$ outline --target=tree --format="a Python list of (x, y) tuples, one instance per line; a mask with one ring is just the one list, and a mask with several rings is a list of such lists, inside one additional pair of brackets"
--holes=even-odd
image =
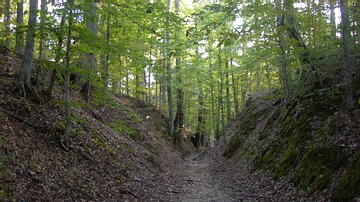
[(58, 42), (56, 49), (57, 50), (55, 56), (55, 68), (53, 69), (51, 77), (49, 86), (47, 90), (46, 89), (46, 94), (49, 98), (51, 96), (55, 83), (56, 77), (57, 79), (57, 74), (58, 70), (57, 70), (60, 65), (60, 61), (63, 54), (62, 55), (63, 43), (63, 32), (66, 19), (66, 10), (64, 10), (62, 14), (62, 15), (59, 27), (57, 32), (57, 36)]
[(18, 75), (18, 82), (20, 90), (20, 94), (22, 94), (26, 99), (26, 92), (30, 92), (30, 93), (33, 97), (37, 99), (38, 97), (37, 93), (33, 87), (30, 81), (34, 52), (35, 37), (36, 27), (37, 11), (38, 5), (38, 1), (36, 0), (30, 0), (30, 11), (28, 25), (28, 29), (26, 35), (26, 40), (25, 53), (22, 62), (19, 74)]
[(41, 60), (45, 59), (45, 53), (44, 49), (45, 39), (45, 26), (47, 14), (47, 0), (41, 0), (41, 4), (40, 19), (39, 29), (40, 33), (39, 50), (39, 60)]
[(166, 36), (166, 48), (165, 55), (167, 79), (167, 93), (168, 101), (169, 121), (169, 133), (170, 137), (173, 137), (174, 133), (174, 125), (173, 121), (174, 119), (174, 115), (173, 111), (174, 111), (173, 107), (172, 88), (172, 79), (171, 62), (171, 58), (172, 54), (169, 49), (170, 47), (170, 26), (169, 28), (171, 9), (171, 0), (168, 0), (167, 6), (168, 10), (168, 14), (167, 15), (165, 24)]
[[(174, 135), (174, 145), (175, 145), (179, 147), (181, 146), (181, 140), (183, 136), (184, 115), (183, 106), (184, 93), (182, 89), (182, 81), (180, 73), (181, 67), (180, 69), (181, 63), (181, 52), (180, 45), (178, 45), (175, 49), (175, 55), (176, 53), (175, 59), (177, 82), (177, 110), (174, 127), (175, 134)], [(176, 28), (175, 35), (175, 43), (180, 43), (180, 33), (181, 33), (179, 28)], [(176, 16), (179, 16), (180, 3), (179, 0), (175, 0), (175, 12)]]
[(71, 125), (71, 116), (70, 95), (70, 88), (69, 90), (70, 82), (70, 75), (71, 71), (70, 66), (70, 58), (72, 31), (72, 24), (73, 18), (72, 20), (73, 14), (72, 16), (73, 11), (72, 11), (74, 0), (68, 0), (67, 3), (69, 15), (68, 16), (68, 30), (67, 37), (66, 54), (65, 58), (66, 62), (66, 66), (65, 85), (65, 127), (64, 134), (61, 139), (61, 145), (65, 148), (63, 149), (68, 150), (69, 146), (69, 141)]
[(346, 0), (340, 0), (341, 17), (342, 27), (342, 31), (343, 51), (344, 56), (345, 76), (345, 84), (346, 94), (347, 108), (350, 110), (354, 108), (353, 100), (352, 85), (352, 71), (350, 63), (349, 46), (350, 36), (350, 32), (349, 28), (350, 26), (348, 10), (348, 1)]
[(5, 47), (8, 49), (10, 49), (10, 9), (11, 11), (10, 4), (10, 0), (6, 0), (5, 7), (5, 21), (4, 19), (5, 25)]
[(25, 1), (21, 0), (17, 2), (17, 11), (16, 20), (17, 24), (16, 25), (16, 34), (15, 51), (21, 56), (23, 56), (24, 52), (24, 48), (23, 31), (23, 6), (24, 2)]
[[(286, 63), (286, 58), (285, 54), (286, 50), (284, 34), (283, 31), (285, 27), (284, 20), (285, 22), (285, 16), (284, 9), (281, 8), (281, 6), (280, 1), (277, 1), (277, 9), (282, 12), (279, 12), (279, 16), (280, 15), (277, 19), (278, 33), (278, 43), (281, 50), (280, 62), (281, 66), (281, 78), (283, 86), (284, 86), (285, 102), (288, 105), (290, 101), (290, 94), (288, 81)], [(295, 29), (293, 30), (296, 34), (297, 33)], [(291, 31), (288, 32), (291, 33)]]

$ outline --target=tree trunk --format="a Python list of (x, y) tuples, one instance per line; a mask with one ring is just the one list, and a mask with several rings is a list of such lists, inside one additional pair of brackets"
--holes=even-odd
[(107, 17), (108, 19), (107, 18), (108, 23), (106, 25), (106, 46), (108, 51), (106, 52), (105, 61), (105, 73), (104, 84), (104, 88), (105, 92), (107, 92), (109, 87), (109, 67), (110, 51), (109, 52), (110, 44), (110, 34), (109, 17)]
[(11, 11), (10, 4), (10, 0), (6, 0), (5, 7), (5, 17), (4, 21), (5, 25), (5, 47), (8, 49), (10, 49), (10, 9)]
[[(46, 56), (45, 49), (44, 51), (45, 39), (45, 34), (44, 32), (46, 20), (47, 10), (47, 1), (45, 0), (41, 0), (41, 8), (40, 15), (39, 34), (39, 39), (40, 37), (39, 46), (39, 57), (38, 55), (39, 61), (40, 61), (44, 60)], [(41, 73), (41, 66), (37, 66), (36, 71), (36, 76), (34, 81), (34, 85), (37, 85), (38, 83), (39, 77)]]
[(69, 140), (71, 124), (71, 116), (70, 95), (70, 91), (69, 86), (70, 80), (69, 82), (70, 74), (70, 51), (72, 30), (72, 8), (73, 0), (68, 0), (69, 11), (68, 26), (67, 44), (66, 51), (65, 59), (66, 61), (66, 65), (65, 86), (65, 129), (64, 134), (61, 139), (61, 144), (64, 148), (64, 149), (68, 150), (69, 146)]
[(233, 69), (232, 70), (233, 66), (233, 61), (231, 57), (230, 62), (231, 75), (232, 81), (232, 86), (234, 101), (235, 116), (237, 116), (239, 112), (239, 108), (238, 93), (238, 89), (236, 83), (235, 75)]
[(331, 36), (334, 41), (336, 38), (336, 25), (335, 16), (336, 18), (335, 13), (335, 8), (336, 0), (330, 0), (329, 5), (330, 3), (330, 18), (331, 32)]
[[(86, 22), (86, 28), (90, 30), (95, 35), (99, 34), (98, 33), (98, 22), (97, 3), (93, 0), (89, 2), (89, 6), (87, 11), (84, 15), (84, 18)], [(97, 60), (95, 54), (95, 48), (92, 49), (93, 53), (87, 53), (85, 56), (85, 63), (83, 67), (83, 68), (87, 68), (90, 72), (96, 70)], [(84, 78), (83, 84), (81, 92), (85, 95), (86, 101), (88, 104), (90, 101), (90, 97), (91, 97), (90, 93), (92, 84), (91, 85), (91, 80), (88, 75), (81, 75), (82, 78)], [(95, 43), (96, 42), (94, 42), (93, 42), (89, 44), (92, 48)]]
[[(281, 51), (280, 59), (281, 69), (281, 79), (284, 90), (285, 98), (285, 103), (289, 105), (290, 95), (288, 83), (287, 74), (286, 62), (286, 58), (285, 51), (286, 51), (285, 40), (283, 31), (285, 28), (284, 24), (285, 18), (284, 10), (282, 10), (281, 17), (277, 17), (277, 21), (278, 37), (278, 44)], [(278, 8), (279, 10), (281, 9), (279, 8)]]
[(199, 90), (198, 101), (198, 112), (197, 117), (198, 115), (197, 122), (197, 126), (195, 136), (197, 144), (193, 146), (197, 147), (205, 145), (204, 144), (204, 133), (205, 133), (204, 129), (204, 125), (205, 121), (204, 120), (205, 112), (203, 92), (202, 88), (202, 84), (199, 78), (198, 76), (198, 86)]
[(169, 121), (169, 133), (170, 137), (173, 137), (174, 133), (174, 123), (173, 125), (174, 116), (173, 111), (174, 111), (173, 107), (172, 90), (172, 80), (171, 61), (171, 54), (169, 50), (170, 44), (170, 33), (169, 26), (171, 6), (171, 0), (168, 0), (167, 4), (168, 12), (167, 16), (166, 17), (166, 26), (165, 24), (166, 30), (166, 52), (165, 50), (166, 56), (166, 60), (167, 82), (167, 89), (168, 101)]
[(219, 73), (220, 78), (219, 89), (218, 106), (218, 110), (220, 110), (221, 124), (221, 128), (224, 128), (225, 124), (225, 115), (224, 111), (223, 94), (223, 85), (224, 81), (223, 76), (222, 64), (221, 55), (221, 48), (219, 45), (218, 55)]
[[(176, 120), (177, 120), (176, 124), (174, 128), (175, 133), (174, 136), (174, 145), (180, 148), (183, 135), (184, 116), (183, 105), (184, 94), (181, 85), (182, 81), (180, 73), (181, 67), (180, 69), (181, 63), (181, 49), (177, 46), (175, 49), (176, 57), (175, 55), (176, 69), (176, 75), (178, 84), (177, 85), (177, 115)], [(178, 17), (179, 16), (179, 12), (180, 4), (179, 0), (175, 0), (175, 13)], [(180, 40), (179, 34), (181, 33), (181, 30), (177, 30), (175, 33), (175, 40), (178, 41)]]
[(38, 4), (37, 0), (30, 0), (30, 11), (28, 24), (28, 28), (26, 36), (26, 42), (25, 53), (26, 53), (23, 58), (20, 70), (18, 77), (18, 82), (20, 89), (20, 94), (24, 95), (25, 99), (26, 97), (26, 91), (30, 92), (37, 100), (38, 96), (37, 93), (34, 89), (30, 81), (34, 52), (35, 36), (36, 28), (37, 10)]
[(341, 19), (342, 25), (342, 29), (343, 49), (344, 56), (345, 76), (345, 84), (346, 94), (347, 108), (350, 110), (354, 108), (353, 100), (352, 85), (352, 72), (350, 64), (349, 45), (350, 36), (350, 32), (349, 28), (350, 26), (348, 8), (348, 0), (340, 0)]
[(44, 46), (45, 42), (44, 37), (45, 39), (44, 32), (46, 20), (47, 10), (47, 0), (41, 0), (41, 4), (40, 19), (40, 33), (39, 50), (39, 60), (41, 60), (45, 59)]
[(229, 61), (226, 61), (225, 66), (225, 80), (226, 96), (226, 117), (227, 123), (229, 123), (231, 119), (231, 103), (230, 99), (231, 99), (230, 95), (230, 91), (229, 74)]
[[(55, 61), (56, 65), (59, 65), (62, 53), (63, 44), (63, 40), (62, 31), (63, 30), (66, 18), (66, 11), (64, 11), (60, 23), (60, 28), (57, 34), (58, 34), (58, 42), (57, 51), (55, 55)], [(46, 92), (47, 96), (50, 97), (52, 93), (55, 83), (57, 75), (57, 66), (55, 66), (54, 70), (53, 70), (49, 86)]]
[(16, 22), (17, 20), (16, 29), (16, 34), (15, 51), (22, 57), (24, 53), (24, 48), (23, 31), (23, 6), (24, 0), (19, 0), (17, 4), (17, 15)]
[[(284, 26), (286, 29), (291, 40), (292, 39), (296, 41), (297, 45), (301, 50), (299, 57), (299, 59), (303, 67), (302, 80), (304, 81), (309, 80), (310, 77), (310, 83), (315, 87), (315, 86), (319, 86), (321, 83), (317, 71), (313, 65), (312, 65), (308, 49), (296, 26), (296, 20), (293, 14), (294, 12), (294, 4), (293, 0), (285, 0), (284, 3), (284, 7), (282, 13), (282, 17), (283, 19), (280, 26)], [(277, 4), (278, 10), (279, 12), (281, 9), (281, 1), (278, 0)], [(285, 19), (286, 21), (286, 26), (285, 23)]]

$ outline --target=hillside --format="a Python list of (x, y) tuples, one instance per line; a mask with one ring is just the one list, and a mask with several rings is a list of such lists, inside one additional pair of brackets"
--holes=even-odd
[[(239, 167), (244, 161), (249, 162), (252, 169), (258, 173), (259, 169), (269, 174), (276, 183), (275, 190), (267, 192), (267, 197), (277, 196), (286, 201), (298, 200), (302, 194), (309, 201), (350, 201), (360, 196), (360, 107), (357, 103), (355, 109), (349, 112), (344, 106), (345, 95), (341, 85), (334, 85), (295, 96), (290, 106), (284, 104), (282, 96), (276, 91), (251, 95), (244, 109), (225, 132), (225, 139), (221, 146), (223, 154), (232, 165), (236, 161)], [(355, 83), (355, 97), (360, 98), (359, 79)], [(268, 188), (269, 184), (260, 183), (260, 185)], [(338, 78), (339, 75), (332, 75)], [(306, 192), (299, 195), (302, 191)]]
[[(71, 90), (72, 106), (72, 118), (71, 145), (68, 151), (60, 145), (60, 138), (64, 132), (64, 113), (62, 79), (58, 79), (55, 92), (50, 99), (46, 98), (44, 91), (49, 78), (50, 72), (42, 72), (36, 87), (41, 99), (41, 103), (36, 103), (30, 100), (25, 100), (16, 90), (16, 77), (20, 61), (16, 56), (8, 52), (0, 56), (4, 60), (0, 61), (2, 95), (0, 103), (1, 131), (0, 151), (1, 155), (0, 169), (2, 174), (1, 179), (0, 198), (9, 201), (131, 201), (144, 201), (157, 200), (168, 191), (163, 185), (160, 175), (170, 169), (181, 157), (181, 152), (174, 150), (167, 135), (167, 120), (163, 114), (144, 102), (129, 97), (111, 94), (107, 99), (97, 104), (85, 104), (84, 99), (75, 89)], [(185, 145), (183, 153), (187, 151)]]

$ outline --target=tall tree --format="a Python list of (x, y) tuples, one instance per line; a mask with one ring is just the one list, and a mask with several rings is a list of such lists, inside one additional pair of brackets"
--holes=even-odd
[(350, 24), (349, 17), (348, 0), (340, 0), (341, 19), (342, 25), (342, 32), (343, 50), (344, 56), (345, 76), (345, 83), (347, 107), (350, 110), (354, 108), (353, 100), (352, 83), (352, 71), (350, 63), (349, 47), (350, 35), (350, 29), (349, 31)]
[(168, 0), (167, 3), (168, 12), (166, 18), (165, 26), (166, 36), (166, 42), (165, 59), (166, 63), (167, 81), (167, 93), (168, 101), (169, 121), (169, 131), (168, 131), (170, 136), (173, 137), (174, 133), (174, 111), (173, 107), (172, 88), (172, 77), (171, 62), (171, 58), (172, 54), (170, 51), (170, 24), (171, 0)]
[(36, 25), (37, 16), (38, 2), (37, 0), (30, 0), (30, 8), (28, 24), (28, 29), (26, 35), (26, 40), (25, 53), (22, 62), (19, 74), (18, 75), (18, 82), (20, 90), (20, 94), (24, 95), (26, 98), (26, 92), (30, 92), (36, 99), (38, 97), (37, 93), (33, 87), (30, 81), (34, 52), (35, 39)]
[(285, 103), (288, 104), (289, 104), (290, 100), (290, 94), (288, 81), (286, 63), (286, 52), (285, 39), (283, 31), (285, 28), (285, 22), (284, 24), (285, 18), (285, 11), (282, 7), (281, 9), (281, 4), (280, 0), (278, 0), (277, 3), (277, 10), (280, 11), (279, 14), (280, 15), (277, 19), (278, 35), (278, 44), (280, 48), (281, 52), (280, 60), (281, 68), (281, 79), (284, 90), (285, 98)]
[(40, 38), (39, 45), (39, 60), (41, 60), (45, 59), (45, 53), (44, 49), (45, 39), (45, 26), (47, 14), (47, 0), (41, 0), (41, 7), (40, 16), (39, 33), (40, 31), (39, 38)]
[(10, 3), (11, 1), (10, 0), (6, 0), (5, 7), (5, 20), (4, 18), (5, 26), (5, 47), (8, 49), (10, 49), (10, 11), (11, 13)]
[[(181, 52), (180, 45), (178, 45), (175, 49), (175, 64), (176, 68), (177, 86), (177, 110), (174, 127), (175, 134), (174, 135), (174, 145), (179, 146), (180, 148), (183, 135), (184, 115), (183, 105), (184, 93), (182, 89), (182, 79), (180, 73), (181, 67), (180, 69), (181, 63)], [(179, 16), (180, 8), (180, 2), (179, 0), (175, 0), (175, 13), (178, 17)], [(179, 36), (181, 32), (179, 28), (176, 28), (175, 35), (175, 43), (180, 43), (180, 36)]]
[(21, 56), (24, 54), (24, 48), (23, 31), (23, 8), (24, 0), (21, 0), (17, 2), (17, 6), (16, 29), (16, 36), (15, 49), (17, 53)]
[(91, 31), (89, 32), (93, 35), (91, 36), (87, 36), (85, 37), (90, 37), (85, 41), (87, 41), (87, 45), (90, 46), (90, 51), (89, 51), (82, 57), (86, 60), (82, 62), (82, 66), (85, 70), (86, 68), (87, 75), (82, 75), (84, 82), (81, 92), (83, 92), (86, 98), (86, 102), (88, 103), (90, 102), (91, 80), (90, 75), (96, 68), (97, 61), (96, 56), (95, 50), (96, 42), (96, 37), (98, 33), (98, 18), (97, 5), (96, 1), (92, 0), (87, 2), (86, 3), (86, 10), (84, 13), (84, 17), (86, 24), (86, 28)]
[(70, 72), (71, 74), (70, 65), (70, 58), (72, 30), (72, 24), (73, 18), (72, 20), (73, 15), (73, 11), (72, 11), (74, 0), (69, 0), (67, 1), (68, 13), (69, 11), (68, 20), (68, 28), (67, 41), (65, 58), (66, 64), (65, 86), (65, 129), (64, 134), (61, 139), (61, 144), (64, 148), (64, 149), (68, 150), (69, 146), (69, 140), (71, 125), (71, 116), (70, 95), (70, 88), (69, 90), (70, 82)]
[(51, 96), (55, 83), (55, 82), (57, 75), (58, 70), (57, 70), (60, 65), (60, 61), (63, 54), (62, 55), (63, 43), (64, 38), (63, 35), (64, 26), (65, 24), (67, 11), (65, 10), (62, 15), (59, 27), (57, 33), (58, 44), (57, 44), (56, 48), (57, 50), (55, 56), (55, 68), (53, 69), (51, 77), (49, 86), (47, 90), (46, 89), (46, 94), (49, 98)]

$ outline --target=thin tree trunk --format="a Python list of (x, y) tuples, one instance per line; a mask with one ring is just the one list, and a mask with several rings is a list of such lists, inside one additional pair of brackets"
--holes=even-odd
[(221, 122), (221, 127), (224, 128), (225, 124), (224, 115), (225, 117), (223, 102), (223, 81), (224, 83), (223, 74), (222, 66), (221, 53), (221, 47), (219, 47), (218, 54), (219, 72), (220, 80), (219, 89), (218, 108), (220, 110)]
[(45, 59), (44, 46), (45, 42), (44, 37), (44, 32), (46, 20), (47, 10), (47, 0), (41, 0), (41, 4), (40, 19), (40, 33), (39, 50), (39, 59), (41, 60)]
[(331, 36), (334, 41), (336, 38), (336, 28), (335, 13), (335, 8), (336, 0), (330, 0), (329, 5), (330, 3), (330, 18), (331, 32)]
[(71, 116), (70, 95), (70, 91), (69, 87), (70, 83), (69, 79), (70, 77), (70, 51), (71, 47), (72, 23), (72, 8), (73, 0), (68, 0), (69, 11), (68, 26), (67, 44), (66, 51), (65, 59), (66, 61), (66, 65), (65, 86), (65, 129), (64, 134), (61, 139), (61, 144), (64, 148), (64, 149), (68, 150), (69, 146), (69, 141), (71, 125)]
[(17, 15), (16, 22), (17, 20), (16, 29), (16, 34), (15, 51), (22, 57), (24, 53), (24, 47), (23, 30), (23, 8), (24, 0), (19, 0), (17, 4)]
[[(55, 55), (55, 61), (56, 65), (59, 65), (62, 53), (63, 43), (63, 37), (62, 32), (66, 19), (66, 11), (64, 11), (64, 12), (61, 19), (60, 26), (58, 33), (58, 42), (57, 51)], [(50, 97), (52, 93), (55, 83), (57, 75), (57, 66), (55, 66), (54, 70), (53, 70), (49, 86), (47, 90), (46, 91), (47, 96)]]
[[(176, 57), (175, 55), (176, 69), (176, 75), (178, 84), (177, 85), (177, 118), (176, 116), (177, 123), (175, 124), (174, 131), (175, 131), (174, 138), (174, 145), (178, 147), (182, 146), (181, 145), (181, 140), (183, 136), (183, 132), (184, 118), (183, 104), (184, 94), (181, 85), (182, 81), (180, 73), (181, 67), (180, 69), (181, 61), (181, 50), (178, 46), (175, 49)], [(179, 12), (180, 4), (179, 0), (175, 0), (175, 13), (178, 17), (179, 16)], [(175, 39), (176, 41), (180, 40), (179, 34), (182, 32), (178, 29), (175, 33)]]
[[(299, 59), (303, 67), (302, 79), (303, 81), (308, 80), (311, 78), (310, 81), (314, 87), (317, 86), (321, 85), (321, 82), (318, 74), (316, 69), (315, 68), (311, 63), (309, 52), (305, 43), (296, 26), (296, 20), (293, 14), (294, 12), (294, 4), (293, 0), (284, 0), (284, 6), (282, 10), (282, 17), (283, 19), (280, 26), (284, 26), (286, 29), (290, 38), (290, 39), (294, 40), (297, 44), (297, 45), (301, 50), (299, 57)], [(279, 12), (281, 9), (281, 1), (277, 0), (277, 8)], [(285, 23), (285, 19), (286, 21), (286, 26)]]
[(230, 91), (229, 74), (229, 61), (226, 61), (225, 66), (225, 80), (226, 96), (226, 117), (227, 123), (230, 122), (231, 118), (231, 104), (230, 99), (231, 99), (230, 95)]
[(197, 117), (198, 115), (197, 122), (197, 126), (195, 136), (196, 140), (196, 144), (195, 147), (203, 146), (204, 144), (204, 114), (205, 107), (204, 109), (204, 101), (203, 95), (202, 84), (198, 76), (198, 78), (197, 78), (198, 82), (199, 93), (198, 98), (198, 112)]
[(30, 12), (28, 24), (28, 28), (26, 36), (26, 42), (25, 53), (26, 53), (23, 58), (20, 70), (18, 77), (18, 81), (20, 88), (20, 94), (24, 95), (25, 99), (26, 97), (26, 91), (25, 87), (27, 87), (30, 93), (37, 98), (38, 98), (38, 96), (36, 92), (33, 88), (30, 82), (34, 52), (35, 36), (36, 28), (37, 10), (38, 4), (37, 0), (30, 0)]
[[(44, 32), (46, 20), (47, 10), (47, 1), (45, 0), (41, 0), (40, 20), (39, 29), (39, 39), (40, 37), (39, 46), (39, 57), (38, 55), (39, 61), (40, 61), (44, 60), (46, 56), (44, 49), (45, 39), (44, 41), (45, 36)], [(37, 85), (38, 83), (39, 77), (41, 73), (41, 66), (37, 66), (36, 71), (36, 75), (34, 83), (34, 85)]]
[(232, 88), (233, 92), (234, 102), (235, 116), (237, 116), (239, 112), (239, 108), (238, 93), (237, 95), (238, 89), (236, 83), (235, 75), (233, 69), (232, 69), (233, 67), (233, 60), (231, 57), (230, 62), (230, 69), (232, 70), (231, 72), (232, 84)]
[(10, 0), (6, 0), (5, 7), (5, 17), (4, 21), (5, 25), (5, 47), (8, 49), (10, 49), (10, 8), (11, 10), (10, 5)]
[[(284, 35), (283, 31), (285, 28), (284, 23), (285, 17), (284, 10), (282, 10), (281, 17), (279, 17), (277, 18), (278, 38), (278, 44), (281, 51), (280, 59), (281, 69), (281, 79), (284, 90), (285, 98), (285, 103), (288, 104), (289, 104), (290, 96), (287, 77), (286, 62), (286, 57), (285, 53), (286, 49)], [(279, 8), (278, 8), (279, 10), (281, 9)]]
[(129, 75), (130, 77), (128, 69), (126, 72), (126, 86), (125, 84), (126, 88), (126, 95), (128, 95), (129, 97), (130, 93), (129, 80)]
[[(148, 83), (147, 88), (148, 93), (147, 96), (147, 100), (150, 104), (152, 102), (151, 93), (151, 89), (150, 91), (151, 85), (151, 73), (152, 69), (151, 69), (153, 66), (153, 62), (151, 59), (151, 63), (148, 67), (148, 77), (147, 81), (148, 79), (147, 85)], [(152, 56), (152, 47), (150, 43), (149, 51), (150, 59)]]
[(346, 94), (347, 108), (350, 110), (354, 108), (353, 100), (352, 85), (352, 72), (350, 64), (349, 46), (350, 34), (349, 26), (350, 24), (349, 20), (348, 5), (348, 0), (340, 0), (341, 17), (342, 25), (342, 29), (343, 49), (344, 56), (345, 76), (345, 84)]
[(166, 31), (166, 45), (167, 43), (166, 51), (165, 51), (167, 59), (166, 63), (167, 77), (167, 89), (168, 101), (169, 121), (169, 133), (170, 137), (173, 137), (174, 133), (174, 124), (173, 119), (174, 121), (174, 115), (173, 111), (174, 111), (173, 107), (172, 90), (172, 80), (171, 61), (171, 54), (169, 50), (170, 44), (170, 33), (169, 26), (171, 6), (171, 0), (168, 0), (167, 4), (168, 12), (167, 10), (168, 13), (166, 17), (166, 23), (165, 21)]
[(107, 17), (108, 19), (107, 18), (108, 23), (106, 25), (106, 46), (108, 51), (106, 52), (105, 61), (105, 71), (104, 88), (105, 92), (107, 92), (109, 87), (109, 67), (110, 51), (109, 52), (110, 44), (110, 34), (109, 17)]

